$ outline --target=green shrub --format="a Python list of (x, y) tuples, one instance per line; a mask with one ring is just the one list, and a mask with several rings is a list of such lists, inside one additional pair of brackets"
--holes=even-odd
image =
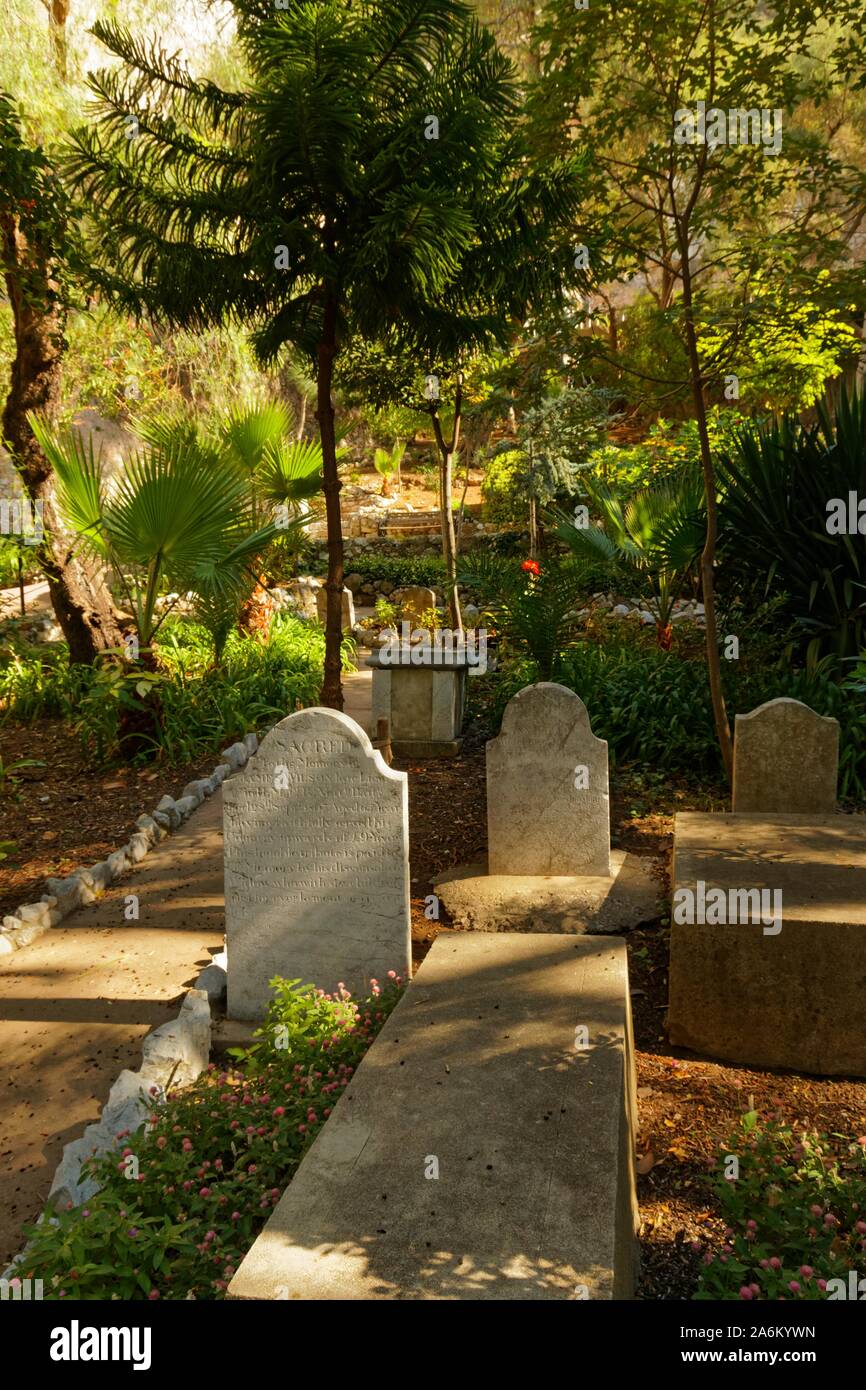
[(498, 526), (525, 525), (527, 516), (527, 502), (522, 485), (525, 462), (522, 455), (516, 450), (493, 455), (485, 463), (482, 484), (483, 514), (485, 522)]
[[(719, 781), (723, 772), (715, 731), (704, 661), (642, 645), (633, 631), (619, 629), (601, 641), (583, 641), (563, 652), (556, 679), (578, 693), (588, 708), (594, 733), (608, 741), (611, 763), (636, 763), (648, 769), (696, 779)], [(860, 799), (866, 795), (866, 682), (842, 686), (823, 673), (772, 669), (757, 661), (753, 667), (723, 662), (723, 679), (729, 718), (747, 713), (769, 699), (786, 696), (802, 701), (821, 714), (834, 716), (840, 723), (839, 796)], [(491, 718), (497, 727), (506, 703), (517, 690), (539, 678), (537, 666), (525, 661), (506, 665), (502, 672), (489, 678)], [(484, 694), (479, 688), (474, 693), (476, 700)]]
[(445, 580), (445, 566), (440, 555), (420, 556), (378, 555), (369, 550), (366, 554), (355, 553), (346, 563), (346, 573), (358, 573), (367, 581), (388, 580), (398, 587), (417, 585), (441, 588)]
[(68, 716), (76, 709), (92, 680), (91, 668), (78, 665), (70, 666), (66, 644), (43, 644), (31, 646), (16, 636), (7, 635), (0, 643), (0, 717), (27, 721), (46, 716)]
[[(696, 420), (674, 422), (660, 418), (650, 425), (645, 439), (631, 445), (603, 444), (589, 455), (589, 468), (593, 477), (599, 479), (613, 491), (626, 497), (686, 470), (691, 473), (700, 469), (700, 445)], [(743, 422), (743, 417), (733, 409), (714, 407), (708, 412), (707, 423), (711, 446), (714, 452), (728, 447)]]
[(18, 587), (19, 579), (19, 556), (21, 563), (24, 584), (35, 582), (40, 574), (38, 560), (33, 547), (26, 544), (0, 537), (0, 588)]
[[(715, 1185), (727, 1224), (725, 1243), (719, 1251), (704, 1251), (697, 1300), (814, 1300), (849, 1297), (849, 1270), (863, 1271), (866, 1260), (866, 1139), (846, 1144), (836, 1135), (803, 1134), (796, 1137), (789, 1126), (774, 1120), (761, 1122), (754, 1110), (744, 1116), (739, 1130), (722, 1149)], [(737, 1159), (738, 1175), (732, 1178), (731, 1158)]]
[[(6, 718), (29, 720), (51, 714), (70, 719), (84, 749), (99, 761), (117, 755), (122, 705), (155, 697), (159, 702), (159, 724), (142, 757), (159, 757), (171, 763), (185, 763), (318, 700), (324, 661), (324, 632), (318, 625), (285, 613), (275, 616), (268, 642), (234, 632), (229, 636), (221, 667), (212, 667), (212, 642), (205, 628), (182, 618), (167, 619), (158, 637), (159, 679), (149, 681), (153, 694), (138, 689), (146, 673), (123, 667), (111, 656), (95, 667), (69, 666), (65, 644), (51, 648), (16, 645), (0, 671), (0, 710)], [(349, 668), (353, 646), (347, 641), (344, 646), (344, 668)]]
[(31, 1244), (17, 1277), (43, 1280), (44, 1299), (220, 1299), (236, 1268), (276, 1204), (368, 1048), (400, 997), (401, 981), (391, 972), (383, 988), (373, 981), (371, 995), (356, 1005), (345, 990), (331, 996), (298, 981), (272, 980), (275, 993), (258, 1041), (247, 1051), (238, 1050), (223, 1071), (212, 1065), (193, 1085), (171, 1091), (162, 1104), (156, 1096), (145, 1128), (117, 1134), (118, 1146), (88, 1164), (101, 1189), (82, 1206), (49, 1211), (50, 1218), (27, 1232)]
[(830, 533), (828, 505), (835, 498), (847, 504), (850, 493), (866, 497), (866, 393), (842, 393), (834, 415), (820, 405), (814, 426), (803, 426), (795, 415), (762, 427), (753, 425), (741, 432), (731, 450), (718, 456), (718, 473), (723, 492), (720, 508), (720, 539), (722, 580), (727, 588), (758, 586), (765, 595), (785, 595), (789, 615), (798, 626), (800, 651), (812, 661), (830, 653), (843, 662), (856, 656), (866, 642), (866, 543), (862, 534)]

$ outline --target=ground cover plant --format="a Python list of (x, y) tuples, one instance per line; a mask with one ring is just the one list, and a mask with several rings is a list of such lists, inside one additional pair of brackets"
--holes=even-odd
[(866, 1254), (866, 1135), (851, 1144), (843, 1136), (793, 1131), (790, 1125), (748, 1110), (737, 1132), (721, 1149), (714, 1184), (726, 1225), (723, 1247), (704, 1251), (697, 1299), (790, 1300), (859, 1299), (862, 1295), (859, 1281)]
[(102, 1299), (108, 1296), (119, 1299), (221, 1299), (235, 1269), (269, 1215), (401, 994), (402, 981), (391, 971), (385, 982), (371, 981), (371, 994), (357, 1002), (342, 987), (332, 996), (296, 980), (273, 980), (274, 996), (258, 1041), (234, 1052), (224, 1067), (212, 1064), (194, 1084), (157, 1096), (144, 1129), (117, 1134), (117, 1148), (92, 1161), (89, 1170), (101, 1189), (82, 1206), (53, 1211), (30, 1232), (31, 1243), (18, 1277), (42, 1280), (45, 1299)]

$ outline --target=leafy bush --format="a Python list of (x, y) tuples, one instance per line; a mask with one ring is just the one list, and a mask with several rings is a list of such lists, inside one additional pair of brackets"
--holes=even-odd
[(65, 644), (31, 646), (18, 637), (6, 635), (0, 644), (0, 717), (27, 721), (45, 716), (68, 716), (76, 707), (92, 681), (91, 668), (79, 665), (70, 666)]
[(88, 1168), (101, 1188), (84, 1206), (57, 1211), (27, 1233), (31, 1243), (17, 1277), (43, 1280), (45, 1299), (220, 1299), (240, 1261), (270, 1214), (368, 1048), (400, 997), (402, 981), (391, 971), (384, 987), (372, 980), (372, 993), (358, 1005), (344, 989), (331, 996), (298, 981), (272, 980), (275, 993), (258, 1040), (249, 1050), (237, 1050), (223, 1071), (212, 1065), (193, 1085), (170, 1092), (162, 1104), (156, 1096), (145, 1128), (117, 1134), (118, 1147), (91, 1161)]
[(585, 571), (578, 561), (547, 555), (542, 563), (531, 560), (520, 561), (483, 552), (475, 552), (459, 561), (458, 584), (470, 586), (482, 599), (481, 626), (491, 625), (501, 634), (509, 649), (529, 656), (537, 666), (540, 680), (557, 678), (565, 649), (572, 640), (577, 626), (576, 611), (586, 590)]
[[(274, 618), (268, 642), (234, 632), (228, 639), (221, 668), (211, 669), (212, 645), (205, 627), (182, 619), (168, 619), (159, 636), (157, 680), (149, 682), (158, 693), (161, 717), (143, 756), (158, 756), (170, 762), (187, 762), (316, 701), (322, 677), (325, 635), (318, 625), (284, 613)], [(122, 666), (110, 656), (94, 667), (70, 666), (65, 646), (29, 648), (17, 643), (0, 670), (0, 711), (8, 718), (27, 720), (50, 714), (70, 718), (84, 748), (100, 761), (118, 753), (122, 707), (130, 700), (149, 698), (135, 689), (142, 679), (142, 671)], [(344, 646), (344, 666), (350, 666), (351, 643)]]
[(525, 462), (522, 454), (517, 449), (492, 455), (485, 463), (482, 485), (483, 513), (485, 521), (493, 525), (502, 526), (527, 523), (527, 503), (522, 484)]
[[(556, 679), (577, 692), (588, 707), (594, 733), (608, 741), (612, 763), (634, 762), (647, 768), (696, 779), (721, 779), (722, 767), (714, 726), (705, 665), (701, 657), (692, 659), (643, 645), (631, 630), (619, 628), (600, 641), (583, 640), (563, 652)], [(786, 695), (840, 721), (839, 796), (860, 799), (866, 795), (866, 682), (842, 686), (820, 671), (793, 671), (769, 668), (759, 660), (752, 666), (723, 662), (723, 679), (729, 717), (747, 713), (769, 699)], [(498, 726), (504, 706), (516, 691), (540, 677), (537, 665), (525, 661), (506, 665), (501, 674), (489, 678), (492, 720)]]
[[(811, 1133), (795, 1136), (790, 1127), (776, 1120), (761, 1122), (755, 1111), (745, 1114), (738, 1132), (723, 1149), (715, 1184), (727, 1225), (725, 1243), (719, 1252), (704, 1252), (697, 1300), (732, 1299), (815, 1300), (848, 1296), (848, 1272), (866, 1267), (866, 1137), (849, 1144), (840, 1144), (839, 1137)], [(740, 1171), (735, 1179), (724, 1175), (731, 1156), (737, 1159)], [(841, 1280), (843, 1284), (827, 1287), (830, 1280)]]
[[(646, 439), (628, 446), (608, 443), (594, 450), (588, 457), (589, 472), (612, 490), (627, 497), (638, 491), (684, 471), (695, 472), (700, 469), (700, 445), (696, 420), (673, 422), (660, 418), (649, 427)], [(743, 417), (732, 409), (713, 407), (708, 413), (707, 423), (711, 446), (714, 452), (727, 446), (743, 423)]]
[(441, 555), (422, 556), (379, 555), (369, 550), (365, 554), (356, 553), (346, 561), (346, 572), (360, 574), (366, 581), (387, 580), (400, 587), (415, 585), (441, 588), (445, 580), (445, 568)]
[(723, 568), (742, 588), (756, 580), (765, 594), (786, 596), (789, 614), (799, 627), (800, 647), (813, 659), (830, 653), (845, 661), (860, 652), (866, 639), (866, 541), (865, 536), (828, 533), (828, 502), (840, 498), (847, 504), (850, 492), (866, 498), (866, 393), (842, 395), (834, 417), (823, 407), (818, 407), (816, 424), (804, 427), (795, 416), (764, 426), (752, 425), (742, 431), (730, 452), (719, 456), (719, 476), (724, 489), (720, 512), (720, 539)]
[(38, 559), (32, 546), (5, 538), (0, 537), (0, 588), (8, 588), (17, 586), (19, 582), (19, 557), (21, 562), (22, 576), (25, 583), (33, 583), (40, 574)]
[[(197, 333), (178, 329), (167, 336), (106, 308), (88, 312), (74, 309), (68, 316), (63, 390), (64, 418), (71, 418), (79, 410), (92, 408), (111, 419), (128, 419), (131, 413), (142, 418), (172, 408), (192, 409), (198, 417), (220, 415), (241, 400), (250, 400), (261, 392), (267, 377), (258, 370), (244, 332), (232, 326)], [(0, 370), (7, 381), (14, 350), (10, 308), (4, 304), (0, 308)]]

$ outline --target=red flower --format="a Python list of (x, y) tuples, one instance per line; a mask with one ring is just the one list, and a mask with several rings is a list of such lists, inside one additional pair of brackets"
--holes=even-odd
[(521, 566), (522, 570), (535, 576), (540, 575), (540, 567), (538, 561), (531, 559), (526, 559)]

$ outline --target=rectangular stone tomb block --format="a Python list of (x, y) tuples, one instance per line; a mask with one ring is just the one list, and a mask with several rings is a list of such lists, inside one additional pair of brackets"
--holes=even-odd
[(634, 1075), (625, 943), (617, 939), (512, 934), (440, 935), (405, 995), (373, 1044), (230, 1285), (229, 1298), (331, 1300), (536, 1300), (629, 1298), (632, 1294), (636, 1268), (634, 1162)]
[(671, 1043), (717, 1058), (764, 1067), (779, 1067), (826, 1075), (866, 1074), (866, 817), (841, 815), (817, 818), (680, 813), (675, 822), (668, 1028)]
[(375, 655), (367, 663), (372, 669), (372, 698), (374, 719), (385, 718), (389, 720), (391, 740), (397, 756), (435, 756), (439, 750), (456, 752), (461, 733), (465, 701), (467, 669), (465, 664), (448, 666), (399, 664), (383, 664)]
[(608, 743), (593, 736), (586, 707), (575, 693), (556, 683), (546, 682), (527, 687), (514, 696), (506, 707), (499, 736), (487, 744), (488, 862), (491, 875), (610, 875)]
[(224, 787), (224, 845), (229, 1017), (261, 1019), (270, 997), (269, 981), (274, 975), (303, 979), (331, 993), (340, 981), (356, 996), (367, 992), (370, 978), (382, 978), (390, 968), (407, 977), (411, 964), (407, 775), (388, 768), (363, 731), (347, 715), (326, 709), (309, 709), (290, 716), (272, 729), (243, 771)]

